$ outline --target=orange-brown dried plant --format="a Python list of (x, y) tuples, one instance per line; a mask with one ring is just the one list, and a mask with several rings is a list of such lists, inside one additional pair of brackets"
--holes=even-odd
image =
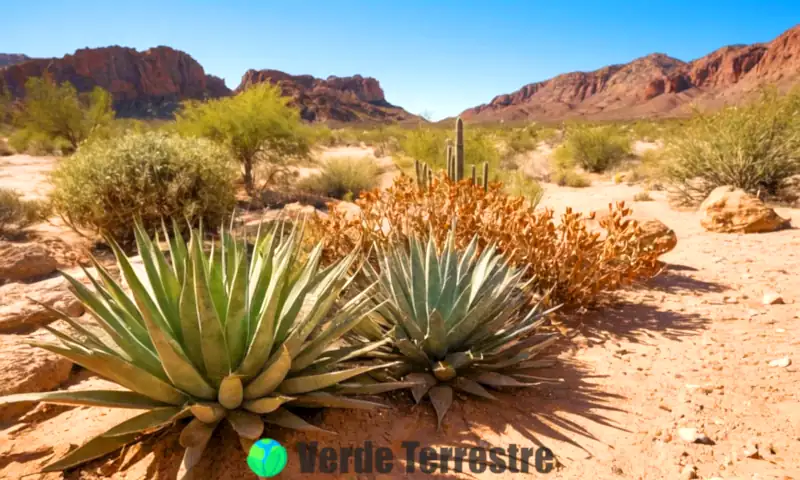
[(493, 184), (486, 190), (467, 179), (457, 183), (439, 175), (428, 187), (419, 187), (410, 177), (400, 176), (389, 189), (364, 192), (356, 202), (361, 210), (360, 215), (331, 205), (328, 215), (315, 217), (310, 223), (311, 240), (321, 240), (325, 243), (324, 258), (328, 263), (341, 258), (358, 246), (368, 253), (373, 243), (384, 244), (391, 241), (404, 240), (411, 233), (434, 236), (440, 246), (451, 226), (455, 225), (457, 246), (463, 249), (477, 233), (481, 249), (492, 243), (518, 266), (527, 266), (527, 277), (533, 281), (534, 292), (549, 292), (548, 303), (577, 307), (596, 303), (601, 293), (611, 291), (654, 274), (660, 267), (658, 246), (647, 245), (639, 240), (641, 233), (638, 223), (630, 217), (631, 211), (622, 202), (609, 206), (608, 214), (596, 220), (594, 213), (585, 216), (568, 209), (557, 222), (551, 209), (537, 210), (521, 197), (509, 196), (501, 191), (502, 184)]

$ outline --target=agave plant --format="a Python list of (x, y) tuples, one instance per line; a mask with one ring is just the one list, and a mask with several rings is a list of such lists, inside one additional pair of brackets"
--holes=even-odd
[(530, 386), (551, 380), (526, 374), (523, 370), (551, 365), (551, 360), (536, 360), (536, 356), (556, 340), (555, 336), (536, 333), (546, 316), (557, 308), (541, 311), (540, 304), (530, 307), (529, 283), (520, 283), (525, 271), (513, 268), (491, 245), (478, 254), (478, 237), (472, 239), (465, 251), (459, 253), (454, 246), (454, 234), (450, 231), (440, 252), (431, 236), (427, 243), (412, 235), (407, 249), (403, 243), (377, 248), (378, 266), (364, 265), (365, 278), (378, 284), (377, 294), (371, 297), (375, 310), (349, 334), (349, 338), (376, 340), (390, 336), (394, 342), (370, 353), (375, 358), (402, 360), (403, 364), (391, 373), (418, 384), (411, 391), (417, 404), (427, 396), (436, 410), (439, 428), (452, 402), (454, 389), (488, 399), (495, 398), (486, 387), (517, 387)]
[(238, 434), (245, 449), (261, 436), (266, 423), (294, 429), (319, 430), (284, 407), (288, 406), (373, 408), (381, 404), (349, 397), (355, 394), (373, 394), (411, 385), (400, 382), (380, 384), (359, 382), (359, 376), (388, 365), (352, 366), (352, 358), (386, 344), (387, 340), (335, 348), (331, 346), (377, 305), (369, 301), (369, 288), (331, 312), (341, 292), (352, 278), (346, 273), (355, 261), (356, 253), (325, 269), (318, 267), (322, 247), (318, 246), (306, 257), (299, 256), (299, 231), (293, 228), (287, 236), (277, 226), (266, 236), (259, 233), (251, 254), (246, 243), (223, 231), (221, 243), (208, 253), (203, 251), (201, 231), (192, 231), (188, 246), (181, 234), (168, 235), (170, 260), (137, 224), (136, 241), (143, 268), (136, 268), (114, 241), (109, 239), (128, 290), (95, 261), (98, 278), (90, 276), (94, 291), (68, 275), (64, 275), (98, 325), (88, 327), (62, 314), (58, 315), (72, 327), (67, 332), (49, 328), (59, 342), (38, 344), (116, 383), (128, 390), (64, 391), (11, 395), (0, 399), (0, 405), (14, 402), (35, 401), (58, 404), (142, 409), (146, 410), (100, 435), (45, 467), (45, 471), (63, 470), (107, 454), (148, 434), (179, 422), (186, 423), (179, 440), (186, 449), (181, 471), (188, 472), (199, 460), (214, 430), (226, 419)]

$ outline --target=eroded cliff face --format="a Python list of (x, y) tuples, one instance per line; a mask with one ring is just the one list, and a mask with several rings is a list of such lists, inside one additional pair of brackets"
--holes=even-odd
[(767, 44), (741, 45), (724, 47), (691, 62), (685, 62), (660, 54), (652, 54), (623, 65), (613, 65), (590, 72), (576, 72), (560, 75), (551, 79), (527, 85), (513, 93), (497, 96), (488, 103), (463, 111), (462, 118), (480, 121), (507, 120), (557, 120), (575, 117), (610, 119), (679, 115), (688, 112), (688, 103), (714, 105), (735, 102), (745, 98), (763, 85), (774, 84), (784, 90), (800, 81), (800, 25), (791, 29)]
[(162, 46), (140, 52), (130, 48), (114, 46), (104, 48), (82, 49), (61, 58), (29, 60), (0, 69), (0, 82), (16, 97), (24, 96), (24, 85), (28, 78), (45, 76), (59, 82), (70, 82), (81, 92), (89, 91), (96, 86), (106, 89), (113, 96), (115, 108), (121, 116), (170, 116), (182, 100), (214, 98), (231, 94), (222, 79), (206, 74), (202, 66), (188, 54), (171, 48)]
[(279, 86), (284, 95), (292, 98), (292, 102), (300, 111), (303, 119), (313, 122), (397, 122), (419, 120), (419, 118), (386, 101), (383, 90), (376, 79), (359, 75), (344, 77), (329, 76), (326, 80), (307, 75), (291, 75), (281, 71), (265, 69), (267, 70), (250, 70), (245, 73), (239, 86), (235, 91), (240, 92), (256, 84), (267, 82)]

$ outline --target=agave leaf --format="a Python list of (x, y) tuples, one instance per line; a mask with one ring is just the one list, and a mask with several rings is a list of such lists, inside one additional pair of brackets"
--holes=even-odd
[(219, 404), (215, 403), (198, 403), (191, 405), (190, 410), (193, 416), (206, 424), (215, 424), (225, 417), (227, 413), (226, 409)]
[(176, 477), (177, 479), (182, 480), (190, 478), (190, 474), (192, 470), (200, 461), (210, 439), (212, 435), (208, 435), (202, 442), (195, 446), (192, 446), (185, 449), (183, 458)]
[(474, 377), (474, 380), (482, 384), (497, 387), (519, 387), (532, 386), (529, 384), (520, 382), (512, 377), (495, 372), (483, 372)]
[[(360, 344), (348, 347), (342, 347), (332, 351), (325, 351), (319, 359), (314, 362), (313, 366), (322, 368), (345, 362), (354, 359), (365, 357), (369, 354), (385, 346), (390, 345), (392, 341), (392, 337), (387, 337), (382, 340), (374, 342)], [(399, 357), (395, 355), (388, 355), (384, 358), (398, 359)], [(299, 357), (292, 363), (294, 364), (302, 358)]]
[(65, 348), (53, 345), (36, 344), (40, 347), (65, 357), (91, 371), (107, 378), (122, 386), (158, 401), (173, 405), (183, 405), (187, 399), (184, 393), (178, 390), (168, 383), (114, 355), (98, 351), (88, 353), (69, 348)]
[(320, 428), (310, 424), (301, 418), (293, 414), (284, 408), (281, 408), (273, 412), (267, 414), (262, 417), (264, 422), (280, 426), (281, 427), (300, 431), (304, 431), (326, 433), (335, 435), (335, 433)]
[(284, 404), (295, 399), (292, 397), (278, 395), (273, 397), (264, 397), (244, 402), (243, 408), (248, 411), (259, 414), (264, 414), (274, 412)]
[(442, 359), (447, 355), (448, 345), (447, 330), (442, 315), (438, 310), (434, 309), (430, 313), (428, 321), (428, 329), (423, 347), (425, 351), (432, 355), (437, 359)]
[(172, 228), (172, 236), (169, 232), (165, 223), (162, 218), (162, 227), (163, 233), (169, 244), (170, 255), (173, 272), (179, 284), (185, 283), (185, 269), (187, 254), (187, 247), (184, 239), (180, 232), (180, 228), (175, 218), (171, 218)]
[(396, 390), (415, 387), (417, 383), (410, 381), (395, 381), (393, 382), (359, 383), (341, 383), (335, 387), (335, 392), (344, 395), (377, 395)]
[(78, 466), (87, 462), (101, 457), (135, 441), (144, 432), (152, 432), (172, 422), (182, 409), (173, 407), (168, 407), (147, 411), (123, 422), (110, 429), (106, 432), (96, 437), (52, 463), (43, 468), (42, 472), (55, 472)]
[(318, 408), (324, 407), (335, 408), (374, 409), (372, 408), (388, 408), (384, 404), (334, 395), (326, 392), (311, 392), (307, 394), (298, 396), (291, 402), (291, 406)]
[[(290, 329), (294, 324), (298, 314), (310, 290), (314, 287), (315, 281), (314, 276), (318, 269), (319, 262), (322, 252), (322, 244), (319, 244), (313, 249), (296, 279), (292, 279), (290, 284), (291, 286), (283, 305), (280, 316), (280, 322), (275, 334), (276, 341), (281, 342), (285, 339)], [(296, 256), (296, 245), (293, 245), (292, 257), (292, 261)]]
[(278, 388), (280, 392), (289, 395), (301, 394), (323, 389), (357, 376), (377, 369), (388, 368), (396, 364), (386, 364), (382, 365), (356, 367), (344, 370), (314, 375), (301, 376), (292, 378), (285, 379)]
[(250, 400), (262, 397), (272, 392), (283, 382), (291, 367), (292, 360), (287, 347), (284, 344), (279, 351), (275, 353), (261, 373), (254, 379), (248, 383), (244, 390), (244, 398)]
[(243, 386), (241, 378), (236, 375), (229, 375), (223, 379), (220, 385), (218, 393), (218, 402), (224, 407), (229, 410), (237, 409), (241, 405), (243, 398)]
[(447, 385), (438, 385), (433, 387), (428, 391), (428, 395), (435, 410), (437, 415), (437, 430), (441, 430), (442, 420), (452, 404), (453, 396), (453, 391), (451, 387)]
[(456, 389), (484, 398), (491, 400), (496, 400), (496, 398), (478, 383), (468, 378), (460, 376), (454, 380), (453, 385)]
[(199, 239), (195, 236), (192, 240), (190, 256), (193, 266), (195, 298), (198, 320), (200, 328), (202, 353), (207, 376), (214, 386), (218, 386), (222, 379), (231, 372), (227, 348), (221, 323), (212, 299), (212, 294), (205, 265)]
[(199, 447), (206, 444), (212, 435), (218, 423), (208, 425), (197, 418), (193, 418), (189, 423), (181, 432), (179, 439), (180, 445), (186, 448)]
[(126, 436), (106, 437), (101, 435), (94, 438), (83, 445), (65, 455), (59, 459), (45, 466), (41, 471), (42, 473), (55, 472), (64, 470), (75, 467), (104, 456), (119, 449), (128, 444), (133, 442), (139, 437), (139, 433), (131, 433)]
[(227, 419), (236, 432), (242, 437), (253, 440), (257, 440), (263, 432), (264, 428), (264, 421), (256, 414), (241, 410), (236, 410), (229, 412)]
[(205, 363), (203, 358), (202, 345), (202, 338), (200, 332), (200, 326), (198, 320), (198, 311), (195, 297), (194, 278), (194, 271), (192, 262), (184, 262), (184, 271), (182, 275), (185, 280), (183, 284), (179, 300), (180, 327), (182, 332), (185, 353), (195, 367), (203, 374), (205, 374)]
[(173, 422), (189, 412), (188, 408), (170, 406), (151, 409), (144, 413), (134, 417), (110, 429), (102, 435), (106, 437), (126, 436), (135, 433), (148, 433), (159, 429), (164, 426)]
[(247, 258), (244, 252), (239, 252), (234, 259), (236, 263), (232, 276), (227, 294), (229, 301), (227, 306), (226, 321), (225, 325), (230, 357), (230, 365), (239, 365), (244, 355), (249, 335), (248, 330), (250, 324), (246, 321), (247, 309), (247, 295), (249, 286)]
[(20, 402), (39, 402), (53, 404), (75, 406), (93, 406), (117, 408), (148, 409), (163, 407), (170, 405), (152, 399), (137, 392), (112, 390), (96, 390), (92, 391), (61, 391), (17, 394), (0, 397), (0, 405), (10, 404)]
[(411, 373), (404, 378), (404, 380), (416, 384), (415, 386), (411, 388), (411, 392), (414, 399), (417, 404), (422, 400), (432, 387), (438, 384), (438, 380), (432, 375), (428, 373)]
[[(158, 306), (165, 322), (170, 326), (170, 333), (177, 334), (176, 339), (180, 339), (179, 333), (174, 330), (178, 327), (177, 307), (168, 294), (167, 277), (159, 272), (157, 265), (156, 255), (153, 251), (159, 249), (148, 237), (141, 224), (138, 220), (134, 226), (134, 233), (137, 246), (144, 268), (149, 287), (148, 292), (152, 294)], [(144, 312), (143, 316), (147, 317), (149, 312)], [(133, 286), (131, 286), (132, 291), (136, 294)]]

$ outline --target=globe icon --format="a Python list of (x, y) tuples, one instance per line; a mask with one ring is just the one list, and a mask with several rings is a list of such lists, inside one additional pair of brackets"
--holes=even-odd
[(272, 477), (280, 473), (284, 468), (287, 462), (287, 451), (281, 444), (272, 439), (260, 439), (251, 446), (247, 459), (247, 463), (253, 472), (260, 477)]

